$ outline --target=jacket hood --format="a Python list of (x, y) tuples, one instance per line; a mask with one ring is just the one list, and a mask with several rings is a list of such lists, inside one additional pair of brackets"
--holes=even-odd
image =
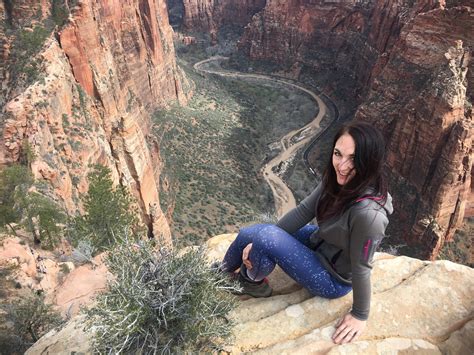
[(386, 211), (388, 216), (392, 214), (394, 210), (393, 208), (392, 197), (389, 192), (388, 194), (387, 192), (387, 197), (384, 203), (379, 203)]
[(358, 202), (365, 201), (365, 203), (370, 204), (370, 200), (371, 201), (379, 206), (378, 208), (383, 208), (386, 212), (387, 216), (392, 214), (394, 210), (392, 201), (392, 197), (389, 192), (388, 194), (387, 192), (387, 197), (384, 201), (380, 196), (374, 196), (374, 191), (371, 187), (365, 191), (364, 197), (363, 197), (355, 202)]

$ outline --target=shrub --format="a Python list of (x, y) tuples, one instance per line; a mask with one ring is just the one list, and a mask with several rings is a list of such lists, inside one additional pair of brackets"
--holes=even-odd
[(69, 16), (69, 9), (64, 0), (52, 0), (51, 3), (51, 17), (55, 25), (59, 26), (60, 27), (64, 25), (67, 20)]
[(83, 240), (78, 242), (78, 244), (74, 249), (72, 253), (71, 258), (74, 263), (79, 265), (84, 264), (88, 262), (92, 262), (93, 255), (94, 249), (92, 245), (88, 242)]
[(11, 323), (13, 332), (9, 332), (9, 336), (0, 336), (2, 343), (0, 349), (8, 349), (12, 353), (22, 353), (42, 336), (55, 327), (61, 324), (62, 320), (58, 312), (54, 310), (51, 304), (46, 304), (44, 295), (33, 294), (14, 303), (11, 303), (4, 307), (6, 312), (5, 317), (7, 322)]
[(232, 325), (227, 316), (235, 306), (235, 298), (223, 289), (233, 289), (223, 274), (213, 272), (206, 262), (203, 253), (203, 249), (193, 250), (178, 254), (166, 248), (155, 250), (151, 241), (141, 241), (138, 245), (127, 240), (108, 253), (106, 261), (110, 272), (116, 277), (110, 282), (108, 291), (99, 296), (95, 307), (87, 311), (88, 325), (96, 331), (95, 350), (99, 352), (116, 353), (176, 353), (190, 353), (209, 350), (221, 346), (223, 340), (229, 337)]

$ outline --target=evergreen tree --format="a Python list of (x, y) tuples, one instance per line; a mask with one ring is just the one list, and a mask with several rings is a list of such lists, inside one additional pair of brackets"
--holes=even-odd
[(18, 165), (13, 165), (3, 169), (0, 173), (0, 226), (8, 226), (15, 235), (16, 233), (12, 223), (19, 223), (25, 210), (25, 203), (23, 203), (23, 199), (27, 196), (29, 188), (30, 188), (33, 182), (33, 177), (26, 166)]
[(130, 195), (124, 187), (113, 187), (110, 168), (97, 164), (89, 175), (89, 190), (83, 201), (84, 203), (85, 215), (76, 217), (72, 226), (71, 234), (76, 242), (83, 240), (88, 240), (92, 245), (97, 253), (112, 246), (123, 232), (131, 229), (132, 235), (136, 235), (144, 230), (138, 220), (136, 211), (131, 208), (132, 200)]
[(63, 229), (57, 224), (65, 222), (66, 218), (65, 214), (60, 210), (56, 204), (49, 199), (37, 193), (29, 193), (25, 200), (26, 207), (25, 210), (25, 228), (35, 236), (35, 238), (40, 240), (43, 248), (50, 249), (54, 248), (58, 243), (60, 239), (60, 233)]

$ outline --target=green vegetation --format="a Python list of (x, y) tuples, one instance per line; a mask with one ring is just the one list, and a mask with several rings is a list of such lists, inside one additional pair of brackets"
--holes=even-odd
[(26, 230), (34, 235), (35, 239), (40, 240), (42, 248), (47, 249), (53, 249), (59, 243), (63, 230), (61, 224), (66, 221), (66, 216), (58, 206), (48, 198), (45, 197), (37, 193), (29, 192), (21, 204), (25, 206), (25, 220), (24, 225)]
[(144, 354), (167, 353), (189, 353), (208, 352), (219, 347), (230, 335), (232, 324), (227, 317), (236, 304), (236, 299), (225, 290), (233, 289), (234, 285), (229, 285), (225, 275), (212, 271), (206, 262), (203, 250), (190, 250), (179, 254), (162, 247), (158, 251), (150, 241), (133, 242), (125, 237), (121, 243), (107, 254), (106, 262), (109, 270), (114, 276), (114, 281), (109, 283), (108, 291), (98, 297), (96, 305), (87, 312), (88, 326), (96, 328), (95, 350), (100, 353), (137, 353)]
[[(68, 1), (64, 0), (51, 0), (51, 18), (55, 25), (60, 27), (64, 25), (67, 20), (69, 16), (69, 8), (67, 4), (66, 4)], [(69, 0), (69, 6), (73, 6), (72, 1), (70, 1)]]
[(41, 6), (37, 4), (31, 4), (39, 9), (35, 14), (30, 17), (26, 17), (12, 21), (8, 13), (12, 11), (12, 7), (18, 6), (6, 1), (5, 8), (7, 13), (4, 19), (0, 20), (5, 32), (6, 36), (12, 40), (11, 45), (11, 52), (7, 63), (10, 74), (11, 81), (8, 86), (15, 87), (26, 87), (36, 81), (41, 79), (41, 71), (44, 64), (42, 59), (38, 55), (47, 39), (53, 32), (58, 30), (67, 22), (69, 15), (69, 8), (74, 6), (77, 1), (65, 0), (51, 0), (51, 16), (43, 18), (41, 11)]
[(33, 182), (33, 178), (27, 167), (20, 165), (14, 165), (4, 168), (0, 173), (0, 226), (8, 226), (13, 234), (17, 234), (13, 225), (21, 220), (24, 205), (21, 205), (17, 203), (19, 199), (26, 195), (29, 188)]
[(74, 242), (77, 244), (81, 241), (86, 241), (90, 243), (96, 253), (103, 251), (113, 246), (117, 241), (118, 236), (129, 230), (135, 235), (139, 235), (144, 229), (139, 222), (137, 217), (137, 213), (132, 207), (132, 201), (131, 197), (125, 188), (113, 186), (110, 169), (101, 165), (96, 165), (93, 170), (88, 176), (89, 180), (89, 189), (87, 194), (83, 199), (85, 214), (77, 217), (70, 223), (69, 232)]
[(61, 236), (62, 229), (59, 224), (65, 222), (65, 216), (60, 207), (48, 198), (30, 189), (34, 181), (32, 176), (28, 168), (22, 165), (13, 165), (3, 169), (0, 173), (0, 226), (7, 226), (13, 234), (16, 234), (14, 224), (18, 224), (33, 234), (35, 241), (40, 241), (43, 248), (52, 248), (58, 244)]
[(0, 353), (5, 354), (22, 354), (35, 342), (43, 335), (53, 328), (61, 324), (62, 320), (58, 312), (54, 310), (52, 305), (45, 302), (45, 298), (43, 294), (32, 294), (28, 296), (20, 298), (15, 302), (2, 306), (5, 313), (1, 318), (12, 325), (10, 329), (0, 329)]
[(198, 244), (213, 235), (228, 232), (235, 232), (241, 226), (261, 219), (261, 215), (273, 214), (273, 199), (270, 189), (261, 177), (260, 169), (275, 152), (268, 145), (276, 141), (289, 131), (308, 123), (316, 114), (312, 100), (294, 89), (285, 88), (278, 84), (226, 78), (215, 76), (204, 77), (194, 72), (186, 62), (180, 61), (181, 66), (195, 83), (195, 94), (187, 107), (174, 106), (170, 110), (157, 112), (154, 118), (155, 126), (155, 135), (161, 138), (160, 147), (165, 166), (161, 179), (161, 202), (163, 211), (173, 208), (173, 234), (178, 244)]
[(20, 29), (16, 31), (15, 41), (13, 43), (11, 56), (14, 63), (11, 67), (12, 75), (20, 77), (25, 81), (26, 85), (39, 79), (41, 60), (37, 58), (35, 58), (42, 47), (46, 39), (51, 32), (42, 25), (40, 24), (33, 27), (31, 31), (26, 29)]

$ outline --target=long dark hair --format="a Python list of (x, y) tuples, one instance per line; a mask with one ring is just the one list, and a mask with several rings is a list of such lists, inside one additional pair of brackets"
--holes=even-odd
[[(372, 190), (369, 196), (377, 196), (379, 204), (383, 204), (387, 196), (387, 188), (383, 173), (383, 169), (385, 158), (385, 143), (381, 132), (376, 128), (368, 123), (360, 121), (356, 121), (344, 125), (340, 128), (335, 137), (333, 143), (330, 157), (322, 177), (323, 191), (316, 213), (319, 224), (337, 215), (341, 214), (352, 204), (359, 198), (363, 197), (369, 188)], [(337, 176), (332, 161), (332, 157), (337, 140), (344, 134), (349, 134), (353, 139), (355, 143), (355, 151), (354, 164), (355, 174), (351, 180), (346, 184), (341, 187), (337, 182)]]

